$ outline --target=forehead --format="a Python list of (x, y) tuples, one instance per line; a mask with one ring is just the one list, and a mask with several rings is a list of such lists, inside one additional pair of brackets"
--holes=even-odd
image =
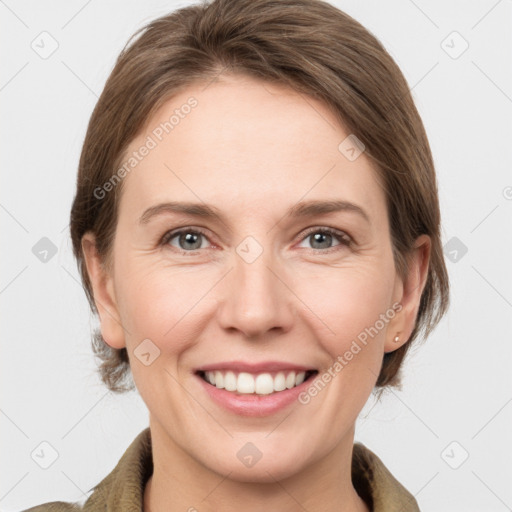
[(324, 103), (286, 87), (242, 76), (230, 76), (209, 84), (194, 84), (171, 98), (147, 122), (145, 128), (131, 143), (127, 152), (127, 158), (145, 146), (150, 147), (125, 179), (122, 202), (128, 202), (134, 212), (166, 200), (202, 201), (224, 207), (240, 208), (260, 214), (264, 203), (270, 208), (286, 207), (302, 199), (348, 199), (366, 204), (366, 209), (378, 216), (384, 204), (384, 194), (378, 180), (378, 176), (364, 152), (354, 160), (350, 160), (341, 152), (350, 142), (349, 133), (341, 125), (334, 114)]

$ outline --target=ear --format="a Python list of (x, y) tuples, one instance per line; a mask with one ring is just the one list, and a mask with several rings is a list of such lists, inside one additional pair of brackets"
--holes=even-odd
[(122, 326), (114, 291), (113, 277), (106, 269), (101, 258), (96, 249), (96, 244), (95, 237), (90, 231), (83, 235), (81, 243), (87, 270), (93, 290), (94, 300), (100, 319), (100, 323), (102, 336), (106, 343), (113, 348), (119, 349), (125, 347), (125, 341), (124, 330)]
[(388, 326), (386, 339), (384, 348), (384, 352), (391, 352), (399, 348), (408, 341), (416, 324), (416, 319), (420, 304), (421, 296), (425, 286), (428, 274), (431, 246), (431, 241), (428, 235), (424, 234), (416, 239), (413, 251), (408, 258), (408, 270), (406, 278), (403, 280), (397, 275), (394, 296), (395, 298), (394, 303), (401, 304), (394, 310), (398, 312)]

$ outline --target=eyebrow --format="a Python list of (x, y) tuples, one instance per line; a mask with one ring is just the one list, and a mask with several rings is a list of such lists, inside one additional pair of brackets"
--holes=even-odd
[[(139, 219), (139, 224), (147, 224), (151, 218), (166, 213), (180, 213), (202, 218), (216, 220), (226, 225), (226, 219), (220, 210), (213, 206), (202, 203), (180, 202), (169, 202), (161, 203), (146, 209)], [(342, 211), (355, 213), (359, 215), (367, 222), (371, 224), (369, 216), (362, 207), (350, 202), (342, 200), (332, 200), (326, 201), (312, 200), (298, 203), (291, 207), (284, 216), (292, 218), (304, 218), (317, 216)]]

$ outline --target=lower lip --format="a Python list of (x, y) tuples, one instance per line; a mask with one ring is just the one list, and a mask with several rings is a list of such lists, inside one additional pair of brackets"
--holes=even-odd
[(230, 411), (242, 416), (255, 417), (261, 417), (270, 415), (282, 410), (297, 400), (299, 395), (308, 388), (317, 374), (313, 375), (301, 384), (293, 388), (266, 395), (248, 394), (238, 394), (218, 388), (210, 384), (198, 375), (196, 373), (195, 376), (213, 401)]

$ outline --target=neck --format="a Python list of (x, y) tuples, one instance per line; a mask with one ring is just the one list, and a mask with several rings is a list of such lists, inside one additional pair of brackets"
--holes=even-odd
[(144, 496), (144, 512), (165, 512), (185, 511), (193, 512), (236, 511), (255, 512), (263, 510), (279, 510), (283, 512), (296, 512), (306, 510), (322, 510), (326, 512), (369, 512), (369, 508), (354, 489), (351, 478), (351, 469), (354, 429), (329, 453), (323, 458), (312, 463), (302, 470), (291, 476), (278, 481), (264, 482), (249, 482), (230, 479), (229, 475), (222, 475), (206, 467), (174, 443), (159, 423), (150, 419), (153, 460), (153, 473), (146, 485)]

